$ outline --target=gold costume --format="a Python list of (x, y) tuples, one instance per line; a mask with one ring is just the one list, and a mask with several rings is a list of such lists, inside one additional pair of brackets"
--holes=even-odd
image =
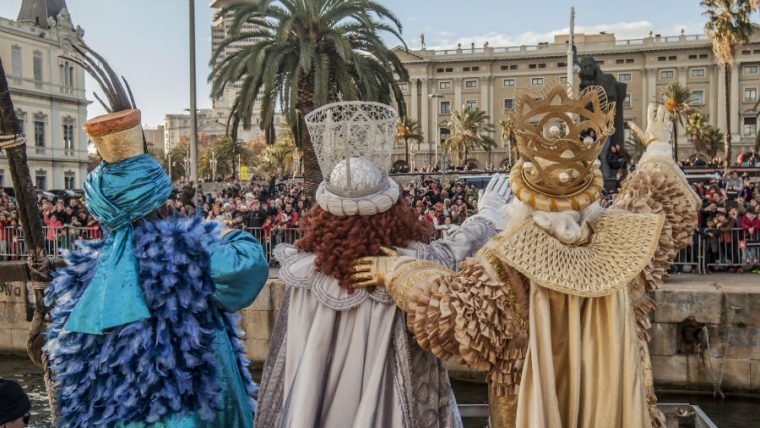
[[(568, 245), (540, 227), (531, 217), (491, 239), (474, 257), (467, 259), (456, 273), (432, 262), (400, 258), (384, 282), (389, 294), (406, 313), (408, 327), (420, 345), (442, 359), (457, 357), (462, 363), (487, 372), (492, 427), (570, 428), (629, 427), (664, 427), (664, 416), (657, 410), (648, 347), (648, 314), (656, 305), (647, 293), (659, 287), (678, 251), (688, 245), (696, 225), (696, 214), (700, 203), (680, 170), (669, 158), (649, 154), (625, 180), (612, 206), (590, 222), (582, 238)], [(560, 118), (572, 126), (568, 111), (590, 119), (604, 135), (608, 130), (609, 115), (596, 118), (582, 109), (604, 93), (584, 93), (575, 101), (563, 96), (567, 88), (550, 88), (541, 99), (531, 95), (515, 101), (523, 120), (521, 161), (512, 172), (514, 196), (535, 209), (559, 212), (558, 205), (568, 205), (578, 210), (589, 204), (588, 199), (563, 196), (561, 183), (578, 183), (572, 195), (595, 191), (598, 165), (593, 149), (600, 143), (579, 139), (578, 130), (571, 127), (567, 138), (547, 139), (533, 127), (535, 114)], [(650, 107), (650, 124), (656, 136), (670, 137), (662, 109), (656, 115)], [(615, 109), (603, 100), (593, 108), (609, 113)], [(560, 107), (548, 105), (552, 99), (560, 99)]]
[[(492, 426), (569, 427), (629, 427), (662, 426), (665, 418), (657, 411), (647, 345), (648, 313), (656, 305), (646, 292), (658, 288), (678, 250), (688, 245), (696, 223), (695, 199), (686, 182), (661, 165), (649, 168), (645, 163), (625, 181), (612, 209), (594, 221), (589, 242), (575, 246), (564, 245), (529, 220), (500, 234), (464, 263), (457, 274), (431, 262), (401, 260), (387, 284), (388, 291), (407, 312), (408, 327), (420, 345), (440, 358), (459, 357), (462, 363), (488, 372)], [(581, 281), (577, 274), (593, 278), (609, 277), (609, 282)], [(593, 284), (595, 289), (577, 288), (578, 284)]]

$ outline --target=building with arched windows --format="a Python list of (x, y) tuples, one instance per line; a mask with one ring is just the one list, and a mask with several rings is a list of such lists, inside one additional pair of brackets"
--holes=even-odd
[[(0, 54), (21, 128), (27, 139), (27, 152), (29, 167), (34, 183), (39, 190), (68, 189), (80, 188), (87, 171), (88, 161), (88, 140), (81, 126), (86, 120), (85, 76), (80, 67), (59, 56), (72, 52), (71, 44), (82, 38), (84, 33), (81, 27), (73, 25), (64, 0), (24, 0), (16, 20), (0, 17)], [(4, 153), (0, 153), (0, 187), (12, 187), (7, 159)]]

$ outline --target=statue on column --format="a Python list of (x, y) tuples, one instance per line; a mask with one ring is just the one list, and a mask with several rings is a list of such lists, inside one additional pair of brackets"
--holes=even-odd
[(619, 145), (620, 148), (624, 147), (624, 109), (622, 108), (627, 92), (627, 85), (618, 81), (612, 74), (604, 73), (597, 62), (590, 56), (583, 56), (580, 60), (580, 70), (578, 74), (580, 79), (580, 92), (591, 86), (600, 86), (605, 90), (608, 102), (614, 102), (618, 107), (615, 112), (614, 123), (615, 132), (606, 140), (600, 158), (602, 162), (602, 171), (604, 178), (614, 178), (616, 171), (611, 168), (606, 161), (607, 153), (612, 145)]

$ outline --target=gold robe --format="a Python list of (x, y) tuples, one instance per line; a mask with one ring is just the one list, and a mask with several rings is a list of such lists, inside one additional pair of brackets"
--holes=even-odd
[(530, 220), (510, 227), (492, 240), (455, 273), (431, 262), (401, 259), (386, 283), (389, 292), (407, 313), (409, 328), (420, 345), (442, 359), (456, 357), (470, 367), (487, 371), (492, 427), (660, 427), (665, 419), (657, 409), (647, 345), (648, 313), (656, 305), (646, 292), (658, 288), (679, 249), (688, 245), (696, 225), (696, 213), (700, 202), (677, 167), (668, 159), (648, 158), (626, 179), (613, 206), (591, 224), (591, 235), (587, 241), (570, 245), (559, 241)]

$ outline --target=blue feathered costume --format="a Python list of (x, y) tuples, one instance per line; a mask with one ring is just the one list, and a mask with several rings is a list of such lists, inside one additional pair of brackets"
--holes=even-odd
[(47, 333), (46, 350), (55, 385), (58, 427), (117, 427), (121, 428), (170, 427), (251, 427), (255, 403), (252, 398), (255, 386), (250, 377), (233, 313), (249, 305), (259, 293), (268, 275), (268, 266), (259, 244), (250, 234), (240, 231), (222, 232), (221, 225), (196, 218), (171, 218), (143, 219), (168, 199), (171, 184), (160, 166), (146, 153), (113, 163), (103, 162), (89, 174), (85, 186), (88, 207), (104, 227), (106, 238), (99, 242), (84, 243), (80, 250), (67, 255), (68, 266), (58, 271), (48, 289), (45, 303), (50, 307), (51, 325)]

